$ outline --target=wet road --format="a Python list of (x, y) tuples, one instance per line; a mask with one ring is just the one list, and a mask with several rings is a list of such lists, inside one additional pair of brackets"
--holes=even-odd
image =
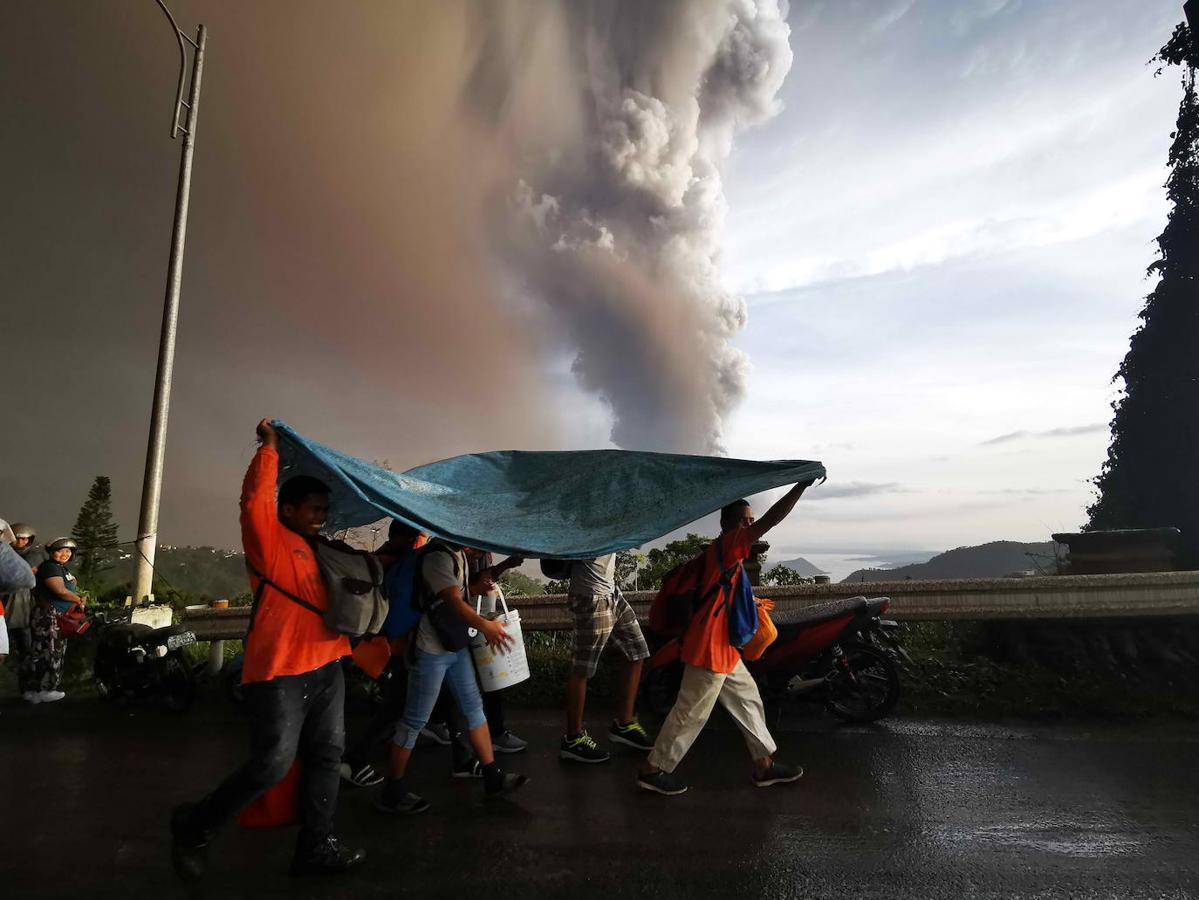
[[(372, 858), (359, 873), (314, 882), (289, 878), (291, 832), (229, 830), (215, 843), (211, 876), (198, 896), (371, 897), (400, 895), (520, 897), (1068, 897), (1079, 898), (1199, 897), (1199, 793), (1195, 788), (1199, 741), (1192, 733), (964, 726), (897, 720), (872, 728), (839, 729), (821, 718), (799, 722), (778, 733), (783, 756), (803, 763), (808, 775), (794, 787), (752, 788), (743, 744), (720, 712), (679, 771), (693, 789), (680, 798), (661, 798), (633, 789), (634, 757), (622, 754), (606, 767), (567, 767), (556, 760), (557, 714), (515, 711), (512, 726), (535, 742), (529, 753), (509, 758), (513, 770), (530, 773), (534, 783), (504, 806), (484, 807), (479, 783), (450, 780), (447, 749), (422, 747), (413, 761), (412, 782), (435, 806), (422, 816), (397, 820), (374, 813), (369, 791), (346, 792), (338, 815), (342, 835), (367, 847)], [(215, 700), (183, 718), (113, 712), (89, 701), (46, 707), (5, 707), (0, 714), (0, 766), (3, 795), (0, 895), (13, 898), (189, 896), (169, 870), (165, 820), (171, 804), (201, 794), (240, 759), (244, 738), (237, 716)]]

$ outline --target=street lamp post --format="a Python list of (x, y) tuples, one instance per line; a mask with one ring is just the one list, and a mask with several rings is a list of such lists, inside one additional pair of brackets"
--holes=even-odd
[[(200, 24), (194, 40), (180, 30), (163, 0), (155, 0), (168, 19), (179, 43), (181, 62), (171, 133), (172, 140), (183, 134), (181, 158), (154, 394), (136, 544), (136, 573), (133, 597), (136, 603), (151, 597), (163, 468), (181, 284), (192, 166), (207, 28)], [(190, 45), (193, 51), (188, 99), (184, 100), (187, 59), (186, 45)]]

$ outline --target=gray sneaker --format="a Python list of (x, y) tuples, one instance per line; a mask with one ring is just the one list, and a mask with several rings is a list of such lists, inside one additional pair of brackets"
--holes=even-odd
[(443, 723), (429, 723), (419, 732), (419, 738), (423, 738), (434, 742), (443, 746), (449, 746), (453, 740), (447, 725)]
[(527, 749), (528, 743), (508, 730), (504, 730), (501, 734), (492, 737), (493, 752), (500, 753), (513, 754), (521, 752)]
[(376, 800), (374, 806), (377, 811), (384, 813), (396, 815), (412, 815), (429, 810), (430, 804), (425, 799), (414, 793), (409, 792), (397, 801), (389, 802), (386, 798), (385, 793), (380, 795)]

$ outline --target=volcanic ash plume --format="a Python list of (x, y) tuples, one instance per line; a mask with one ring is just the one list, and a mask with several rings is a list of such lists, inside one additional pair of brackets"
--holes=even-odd
[(614, 413), (613, 440), (624, 447), (697, 452), (721, 450), (721, 418), (744, 396), (749, 362), (729, 341), (746, 322), (745, 302), (721, 289), (717, 265), (725, 208), (720, 169), (739, 130), (773, 116), (779, 107), (776, 95), (792, 63), (785, 6), (778, 0), (593, 0), (566, 0), (531, 7), (527, 2), (489, 5), (468, 93), (468, 110), (508, 137), (518, 182), (496, 211), (492, 230), (517, 293), (545, 305), (576, 352), (573, 369), (580, 385), (604, 398)]

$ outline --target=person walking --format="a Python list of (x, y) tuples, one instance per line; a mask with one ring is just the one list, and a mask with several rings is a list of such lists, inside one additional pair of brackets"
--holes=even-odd
[(694, 563), (698, 568), (697, 597), (708, 598), (694, 611), (682, 639), (683, 677), (677, 700), (664, 722), (651, 751), (636, 779), (640, 788), (665, 795), (678, 795), (688, 787), (672, 775), (707, 721), (717, 701), (729, 712), (744, 736), (753, 762), (752, 783), (760, 787), (792, 782), (802, 777), (803, 769), (773, 760), (777, 747), (768, 730), (758, 687), (730, 640), (728, 619), (743, 561), (751, 555), (753, 545), (790, 513), (811, 481), (797, 483), (757, 521), (747, 500), (738, 500), (722, 508), (720, 518), (721, 533)]
[(290, 478), (276, 491), (279, 463), (276, 431), (265, 418), (256, 427), (261, 444), (245, 476), (241, 499), (241, 525), (243, 545), (256, 599), (245, 646), (242, 680), (251, 733), (251, 758), (202, 800), (177, 806), (171, 815), (172, 861), (178, 876), (190, 881), (205, 875), (208, 845), (219, 829), (246, 805), (285, 778), (298, 757), (302, 764), (298, 790), (300, 828), (290, 870), (300, 875), (344, 872), (364, 862), (366, 851), (344, 847), (332, 832), (344, 739), (344, 681), (341, 659), (351, 653), (347, 638), (328, 629), (322, 617), (291, 599), (292, 595), (321, 610), (328, 607), (328, 592), (316, 559), (315, 546), (327, 518), (330, 488), (318, 479), (301, 475)]
[(68, 537), (59, 537), (45, 546), (48, 558), (40, 563), (36, 571), (29, 622), (29, 648), (20, 661), (20, 688), (23, 699), (32, 704), (55, 702), (64, 698), (65, 694), (60, 688), (66, 643), (59, 626), (57, 605), (85, 607), (87, 602), (79, 593), (75, 577), (68, 568), (77, 548), (76, 542)]
[(409, 790), (404, 777), (419, 733), (426, 726), (443, 684), (448, 684), (466, 725), (469, 742), (482, 768), (485, 796), (490, 798), (509, 793), (527, 784), (527, 776), (504, 772), (497, 764), (468, 642), (471, 628), (481, 634), (489, 646), (498, 651), (512, 645), (502, 623), (482, 617), (467, 603), (467, 598), (494, 588), (490, 570), (484, 569), (472, 580), (469, 575), (469, 565), (462, 547), (435, 539), (420, 552), (418, 586), (422, 614), (411, 650), (405, 708), (393, 737), (389, 778), (376, 802), (376, 808), (385, 813), (414, 814), (430, 808), (427, 801)]
[[(507, 728), (501, 691), (483, 691), (483, 705), (491, 736), (493, 749), (498, 753), (511, 754), (520, 753), (527, 748), (528, 742)], [(492, 553), (467, 549), (467, 556), (470, 576), (473, 580), (486, 569), (492, 582), (497, 582), (504, 572), (518, 567), (524, 563), (523, 557), (511, 556), (496, 564)], [(500, 593), (500, 588), (496, 585), (477, 597), (481, 613), (487, 617), (495, 614)]]
[(574, 620), (572, 663), (567, 686), (566, 732), (561, 741), (559, 755), (562, 760), (592, 764), (607, 762), (611, 755), (598, 745), (583, 725), (588, 681), (595, 675), (601, 656), (610, 639), (625, 659), (619, 696), (620, 706), (608, 730), (608, 739), (642, 751), (649, 751), (654, 743), (636, 717), (635, 706), (643, 661), (649, 657), (649, 650), (635, 613), (615, 584), (615, 553), (596, 558), (571, 561), (568, 605)]
[(12, 547), (16, 540), (13, 530), (5, 520), (0, 519), (0, 664), (4, 661), (9, 652), (9, 641), (4, 600), (17, 591), (27, 591), (36, 584), (35, 577), (30, 567)]

